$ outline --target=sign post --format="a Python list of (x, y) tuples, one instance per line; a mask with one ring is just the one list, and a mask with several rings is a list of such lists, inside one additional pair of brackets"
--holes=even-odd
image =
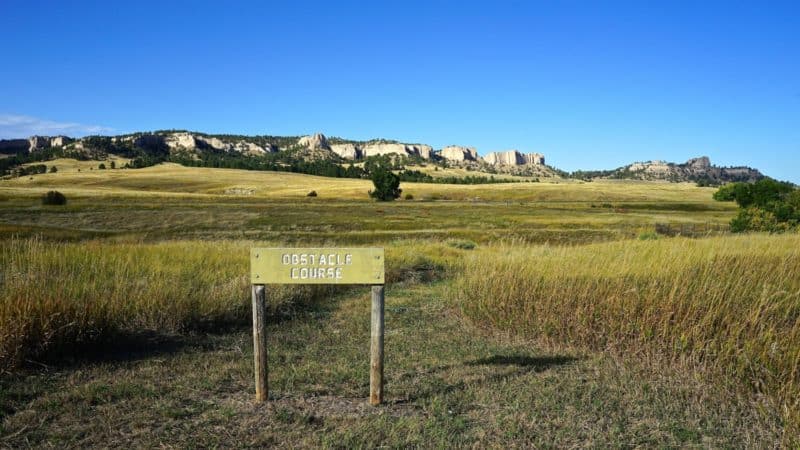
[(370, 405), (380, 405), (383, 400), (384, 299), (384, 250), (380, 248), (251, 248), (251, 272), (256, 403), (268, 401), (268, 382), (266, 316), (266, 284), (355, 284), (372, 285), (370, 360)]
[(384, 285), (376, 285), (372, 286), (371, 307), (371, 334), (370, 357), (370, 404), (375, 405), (382, 404), (383, 394), (384, 331)]

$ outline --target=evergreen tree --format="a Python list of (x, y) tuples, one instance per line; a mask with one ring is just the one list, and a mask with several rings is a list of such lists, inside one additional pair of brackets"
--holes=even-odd
[(389, 170), (384, 168), (383, 166), (376, 166), (371, 172), (371, 179), (376, 189), (369, 191), (369, 196), (379, 201), (392, 201), (400, 197), (402, 191), (399, 187), (400, 182), (400, 178)]

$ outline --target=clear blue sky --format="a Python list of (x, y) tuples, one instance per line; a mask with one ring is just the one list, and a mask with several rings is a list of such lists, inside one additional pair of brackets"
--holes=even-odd
[(1, 0), (2, 44), (0, 48), (0, 138), (63, 131), (73, 135), (178, 128), (217, 133), (297, 135), (317, 132), (356, 139), (381, 137), (441, 146), (452, 144), (475, 146), (481, 154), (507, 148), (544, 153), (549, 163), (565, 170), (616, 167), (637, 160), (662, 159), (680, 162), (694, 156), (707, 155), (718, 165), (752, 165), (776, 178), (800, 181), (800, 1), (524, 2), (317, 2), (147, 2), (54, 2)]

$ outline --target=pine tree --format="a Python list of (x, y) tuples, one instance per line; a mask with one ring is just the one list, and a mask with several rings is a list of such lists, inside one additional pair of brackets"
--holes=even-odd
[(392, 201), (400, 197), (402, 191), (399, 187), (400, 182), (400, 178), (389, 170), (384, 168), (383, 166), (377, 166), (372, 170), (371, 179), (376, 189), (369, 191), (369, 196), (379, 201)]

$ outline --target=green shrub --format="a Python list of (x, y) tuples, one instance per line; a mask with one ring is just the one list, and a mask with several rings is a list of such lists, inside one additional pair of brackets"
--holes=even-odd
[(413, 194), (407, 193), (404, 198), (406, 199), (404, 200), (413, 200), (414, 198)]
[(316, 197), (319, 195), (315, 192), (317, 191), (312, 190), (305, 195), (308, 197)]
[(371, 179), (375, 187), (374, 190), (369, 191), (369, 196), (379, 201), (392, 201), (400, 197), (402, 191), (399, 187), (400, 179), (397, 175), (381, 166), (377, 166), (372, 172)]
[(738, 185), (744, 185), (745, 183), (738, 182), (736, 183), (728, 183), (720, 187), (712, 196), (713, 199), (717, 201), (735, 201), (735, 193), (736, 189), (740, 189)]
[(98, 167), (98, 169), (103, 170), (107, 169), (106, 168), (105, 164), (104, 163), (100, 163)]
[(50, 173), (56, 173), (58, 170), (56, 166), (51, 166), (49, 170)]
[(796, 228), (800, 222), (800, 192), (792, 183), (776, 181), (770, 178), (765, 178), (754, 183), (731, 183), (720, 188), (713, 196), (714, 200), (725, 201), (735, 200), (740, 208), (738, 214), (730, 223), (732, 232), (758, 231), (775, 232), (781, 232)]
[(66, 205), (67, 201), (66, 197), (61, 193), (57, 191), (48, 191), (42, 198), (42, 205)]

